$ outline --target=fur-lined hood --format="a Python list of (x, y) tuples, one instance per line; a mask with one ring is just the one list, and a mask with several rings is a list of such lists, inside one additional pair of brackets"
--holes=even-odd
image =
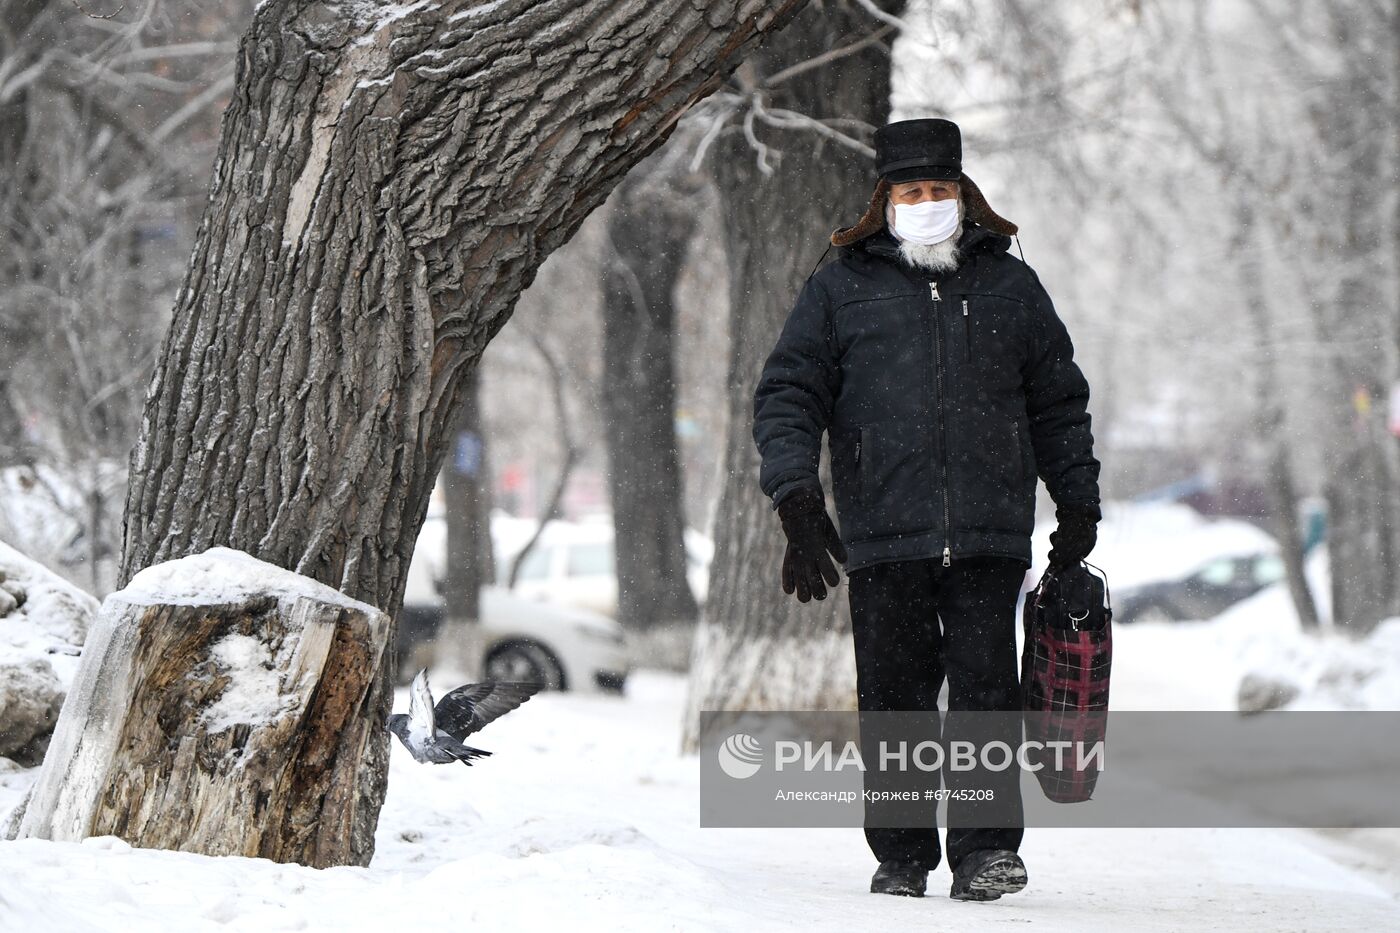
[[(847, 246), (886, 228), (885, 206), (888, 200), (890, 185), (885, 179), (880, 179), (871, 198), (869, 206), (864, 215), (853, 225), (835, 230), (829, 238), (834, 246)], [(994, 232), (1008, 236), (1016, 235), (1018, 226), (1002, 217), (992, 210), (977, 186), (965, 173), (959, 176), (960, 193), (963, 203), (964, 219)]]

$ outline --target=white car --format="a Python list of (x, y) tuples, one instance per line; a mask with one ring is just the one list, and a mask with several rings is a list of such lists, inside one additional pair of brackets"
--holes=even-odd
[[(536, 681), (553, 689), (622, 692), (631, 666), (623, 630), (614, 619), (582, 609), (521, 598), (500, 586), (488, 585), (481, 590), (481, 624), (483, 637), (483, 674), (487, 679)], [(398, 657), (407, 658), (417, 645), (432, 643), (446, 615), (446, 605), (440, 589), (445, 541), (445, 521), (432, 515), (426, 520), (408, 571), (403, 607), (398, 619), (397, 634)]]
[(630, 668), (623, 628), (613, 619), (577, 608), (522, 599), (495, 585), (484, 586), (481, 595), (482, 625), (486, 635), (484, 670), (487, 679), (535, 681), (548, 684), (551, 689), (622, 692)]
[[(614, 529), (610, 520), (599, 519), (579, 522), (551, 521), (522, 564), (513, 592), (523, 597), (588, 609), (610, 616), (617, 614), (618, 596), (614, 546)], [(707, 593), (709, 564), (713, 554), (713, 544), (707, 537), (691, 529), (684, 531), (688, 582), (698, 604), (703, 605)], [(529, 537), (512, 524), (507, 531), (505, 519), (497, 518), (492, 523), (494, 544), (497, 550), (496, 578), (503, 586), (509, 578), (510, 566)]]

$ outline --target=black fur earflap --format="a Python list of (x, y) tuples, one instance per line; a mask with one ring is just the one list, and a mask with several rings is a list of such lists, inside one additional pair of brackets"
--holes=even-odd
[[(886, 223), (885, 206), (889, 195), (890, 185), (882, 178), (877, 184), (866, 212), (855, 224), (835, 230), (830, 237), (832, 245), (845, 246), (858, 241), (884, 228)], [(978, 187), (965, 173), (959, 179), (961, 197), (963, 201), (964, 216), (973, 222), (992, 231), (1010, 236), (1014, 235), (1019, 231), (1017, 225), (1002, 217), (992, 210)]]

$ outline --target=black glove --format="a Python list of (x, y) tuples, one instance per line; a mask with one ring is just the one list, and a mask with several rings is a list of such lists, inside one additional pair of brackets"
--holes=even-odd
[(805, 488), (782, 499), (777, 509), (788, 543), (782, 566), (782, 588), (787, 595), (796, 592), (798, 600), (804, 603), (813, 598), (823, 600), (826, 596), (826, 585), (835, 586), (839, 581), (839, 576), (828, 552), (843, 564), (847, 559), (847, 553), (832, 522), (827, 514), (824, 499), (820, 492)]
[(1049, 567), (1052, 571), (1078, 564), (1094, 549), (1097, 536), (1097, 523), (1102, 515), (1096, 505), (1077, 504), (1058, 507), (1056, 513), (1058, 527), (1050, 536), (1051, 549), (1048, 556)]

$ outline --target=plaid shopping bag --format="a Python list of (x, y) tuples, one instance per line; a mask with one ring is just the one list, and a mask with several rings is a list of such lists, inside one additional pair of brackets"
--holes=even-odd
[[(1023, 616), (1025, 638), (1022, 659), (1021, 684), (1026, 740), (1042, 743), (1043, 749), (1028, 749), (1027, 760), (1040, 766), (1035, 774), (1047, 799), (1063, 803), (1088, 801), (1097, 781), (1099, 763), (1088, 751), (1106, 738), (1107, 716), (1112, 647), (1110, 598), (1106, 578), (1095, 574), (1083, 563), (1054, 572), (1047, 571), (1026, 599)], [(1068, 742), (1058, 758), (1050, 742)]]

